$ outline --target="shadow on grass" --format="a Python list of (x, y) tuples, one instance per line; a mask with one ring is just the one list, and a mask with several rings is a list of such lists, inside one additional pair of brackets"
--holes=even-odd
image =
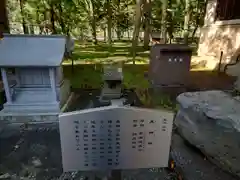
[[(72, 72), (72, 67), (69, 65), (65, 65), (63, 66), (63, 70), (65, 78), (69, 79), (73, 88), (97, 89), (101, 88), (103, 83), (102, 79), (103, 69), (103, 64), (98, 63), (100, 64), (82, 64), (76, 65), (74, 66), (74, 70)], [(145, 79), (144, 74), (148, 69), (148, 64), (138, 65), (124, 64), (123, 66), (124, 80), (124, 84), (126, 88), (148, 88), (148, 82), (146, 78)]]

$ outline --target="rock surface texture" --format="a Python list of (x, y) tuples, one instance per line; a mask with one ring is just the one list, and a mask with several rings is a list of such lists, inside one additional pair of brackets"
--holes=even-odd
[(199, 149), (214, 163), (218, 166), (236, 176), (240, 177), (240, 106), (240, 102), (238, 98), (234, 98), (227, 94), (221, 91), (206, 91), (204, 92), (184, 93), (178, 96), (177, 100), (180, 105), (179, 111), (176, 116), (175, 122), (179, 132), (187, 141)]

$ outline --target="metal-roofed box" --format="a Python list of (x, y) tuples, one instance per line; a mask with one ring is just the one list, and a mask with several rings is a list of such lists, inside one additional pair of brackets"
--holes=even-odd
[(192, 52), (192, 51), (190, 47), (186, 45), (174, 44), (165, 45), (163, 44), (155, 44), (151, 49), (150, 56), (149, 77), (150, 80), (153, 86), (158, 87), (164, 87), (168, 86), (172, 87), (179, 86), (183, 86), (187, 84), (189, 74)]
[[(3, 109), (0, 113), (1, 119), (6, 119), (10, 120), (14, 119), (18, 120), (19, 116), (23, 117), (27, 116), (31, 116), (39, 120), (43, 120), (39, 117), (43, 117), (45, 118), (51, 115), (55, 117), (59, 114), (61, 107), (68, 98), (70, 90), (69, 82), (63, 79), (62, 69), (61, 65), (64, 55), (66, 43), (66, 36), (27, 35), (16, 35), (4, 34), (4, 38), (0, 42), (0, 64), (2, 77), (7, 101), (4, 105)], [(12, 74), (8, 74), (10, 68), (13, 73)]]

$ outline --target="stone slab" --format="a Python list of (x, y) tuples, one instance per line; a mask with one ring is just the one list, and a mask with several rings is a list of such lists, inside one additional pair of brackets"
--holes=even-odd
[(195, 149), (193, 148), (189, 145), (187, 145), (185, 141), (182, 137), (177, 134), (173, 134), (171, 148), (171, 152), (170, 154), (175, 163), (176, 169), (181, 176), (185, 180), (235, 180), (239, 179), (231, 175), (225, 172), (209, 161), (205, 156)]
[(86, 110), (64, 113), (59, 116), (59, 121), (63, 163), (63, 168), (65, 172), (78, 171), (100, 170), (113, 169), (131, 169), (168, 167), (168, 161), (171, 137), (173, 116), (172, 112), (161, 110), (153, 110), (140, 108), (120, 106), (112, 106), (88, 109)]
[(191, 144), (197, 148), (208, 157), (209, 160), (226, 171), (230, 173), (240, 177), (240, 156), (239, 152), (240, 134), (240, 102), (229, 95), (221, 91), (203, 91), (205, 92), (184, 93), (178, 96), (177, 100), (180, 104), (180, 108), (177, 114), (175, 119), (175, 123), (177, 127), (180, 134)]
[(9, 113), (7, 114), (3, 114), (5, 115), (0, 114), (0, 121), (4, 121), (12, 123), (33, 123), (40, 122), (45, 123), (54, 122), (58, 122), (58, 113), (52, 114), (54, 113), (42, 113), (44, 114), (38, 113), (31, 113), (27, 115), (25, 114), (13, 113)]

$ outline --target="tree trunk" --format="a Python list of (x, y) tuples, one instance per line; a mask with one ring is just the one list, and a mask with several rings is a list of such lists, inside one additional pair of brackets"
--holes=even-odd
[(138, 44), (139, 35), (141, 23), (141, 12), (142, 0), (137, 0), (136, 3), (136, 10), (135, 21), (135, 25), (133, 34), (132, 45), (132, 50), (133, 60), (133, 64), (135, 64), (136, 53), (136, 49)]
[(108, 27), (107, 26), (108, 29), (108, 44), (111, 45), (112, 41), (112, 11), (111, 4), (111, 0), (107, 0), (107, 9), (108, 19), (108, 23), (107, 21)]
[(146, 51), (149, 47), (150, 35), (151, 28), (150, 27), (151, 11), (151, 0), (145, 0), (144, 5), (144, 48)]
[(19, 1), (20, 3), (20, 10), (22, 18), (22, 22), (23, 30), (24, 34), (29, 34), (28, 27), (27, 27), (25, 18), (24, 13), (25, 15), (24, 10), (24, 6), (25, 0), (21, 0)]
[(68, 26), (67, 25), (66, 31), (66, 35), (70, 37), (70, 30)]
[(59, 21), (63, 34), (66, 34), (66, 27), (64, 21), (62, 17), (63, 17), (63, 12), (61, 4), (59, 2), (59, 7), (58, 5), (59, 11)]
[(167, 12), (168, 0), (162, 0), (162, 14), (161, 29), (161, 38), (163, 38), (163, 43), (166, 44), (167, 42)]
[(32, 25), (30, 25), (30, 33), (32, 34), (36, 33), (34, 31), (34, 26)]
[(119, 14), (120, 16), (120, 6), (121, 0), (117, 0), (117, 16), (118, 14), (117, 19), (117, 31), (116, 32), (118, 40), (122, 39), (121, 38), (121, 28), (120, 19), (119, 21), (120, 17)]
[(192, 41), (193, 41), (196, 33), (198, 29), (199, 26), (197, 24), (194, 28), (192, 35), (192, 39), (191, 37)]
[(91, 24), (92, 30), (92, 35), (94, 42), (95, 46), (97, 43), (97, 39), (96, 26), (96, 20), (95, 15), (93, 15)]
[[(127, 21), (127, 28), (128, 26), (127, 32), (128, 40), (130, 40), (130, 31), (128, 23), (129, 25), (129, 21)], [(128, 1), (130, 0), (126, 0), (127, 2), (127, 12), (129, 12), (129, 7), (128, 9), (129, 5), (128, 7)]]
[(116, 32), (118, 40), (121, 40), (121, 31), (118, 25), (117, 30), (117, 32)]
[(24, 34), (29, 34), (28, 26), (27, 26), (25, 18), (24, 7), (25, 0), (19, 0), (20, 6), (20, 10), (22, 18), (22, 22), (23, 30)]
[(185, 11), (184, 26), (184, 30), (183, 34), (184, 40), (184, 44), (188, 44), (189, 28), (190, 18), (191, 14), (190, 5), (190, 0), (185, 0)]
[(43, 30), (43, 28), (41, 24), (40, 17), (39, 12), (40, 14), (39, 10), (39, 6), (35, 7), (37, 8), (36, 11), (36, 21), (39, 27), (39, 33), (42, 34)]
[(104, 42), (106, 42), (107, 38), (106, 39), (107, 35), (106, 32), (106, 28), (104, 28)]
[(6, 6), (6, 0), (0, 0), (0, 37), (1, 39), (1, 34), (4, 33), (10, 33), (9, 23), (8, 20)]
[(197, 31), (199, 27), (200, 27), (205, 24), (203, 22), (205, 21), (201, 21), (201, 18), (205, 16), (206, 10), (207, 0), (205, 0), (202, 2), (203, 4), (202, 8), (200, 5), (200, 0), (197, 0), (197, 10), (198, 16), (195, 18), (197, 18), (196, 20), (196, 24), (194, 30), (192, 34), (192, 41), (194, 41), (194, 38)]
[[(173, 19), (174, 15), (174, 12), (168, 12), (167, 15), (167, 23), (168, 21), (167, 28), (167, 32), (169, 40), (170, 45), (172, 43), (172, 39), (175, 37), (173, 36), (174, 30), (174, 23)], [(168, 9), (172, 9), (172, 0), (168, 0)]]
[(51, 19), (52, 33), (53, 34), (57, 34), (55, 26), (55, 17), (54, 6), (52, 3), (50, 9), (51, 18), (49, 19)]

